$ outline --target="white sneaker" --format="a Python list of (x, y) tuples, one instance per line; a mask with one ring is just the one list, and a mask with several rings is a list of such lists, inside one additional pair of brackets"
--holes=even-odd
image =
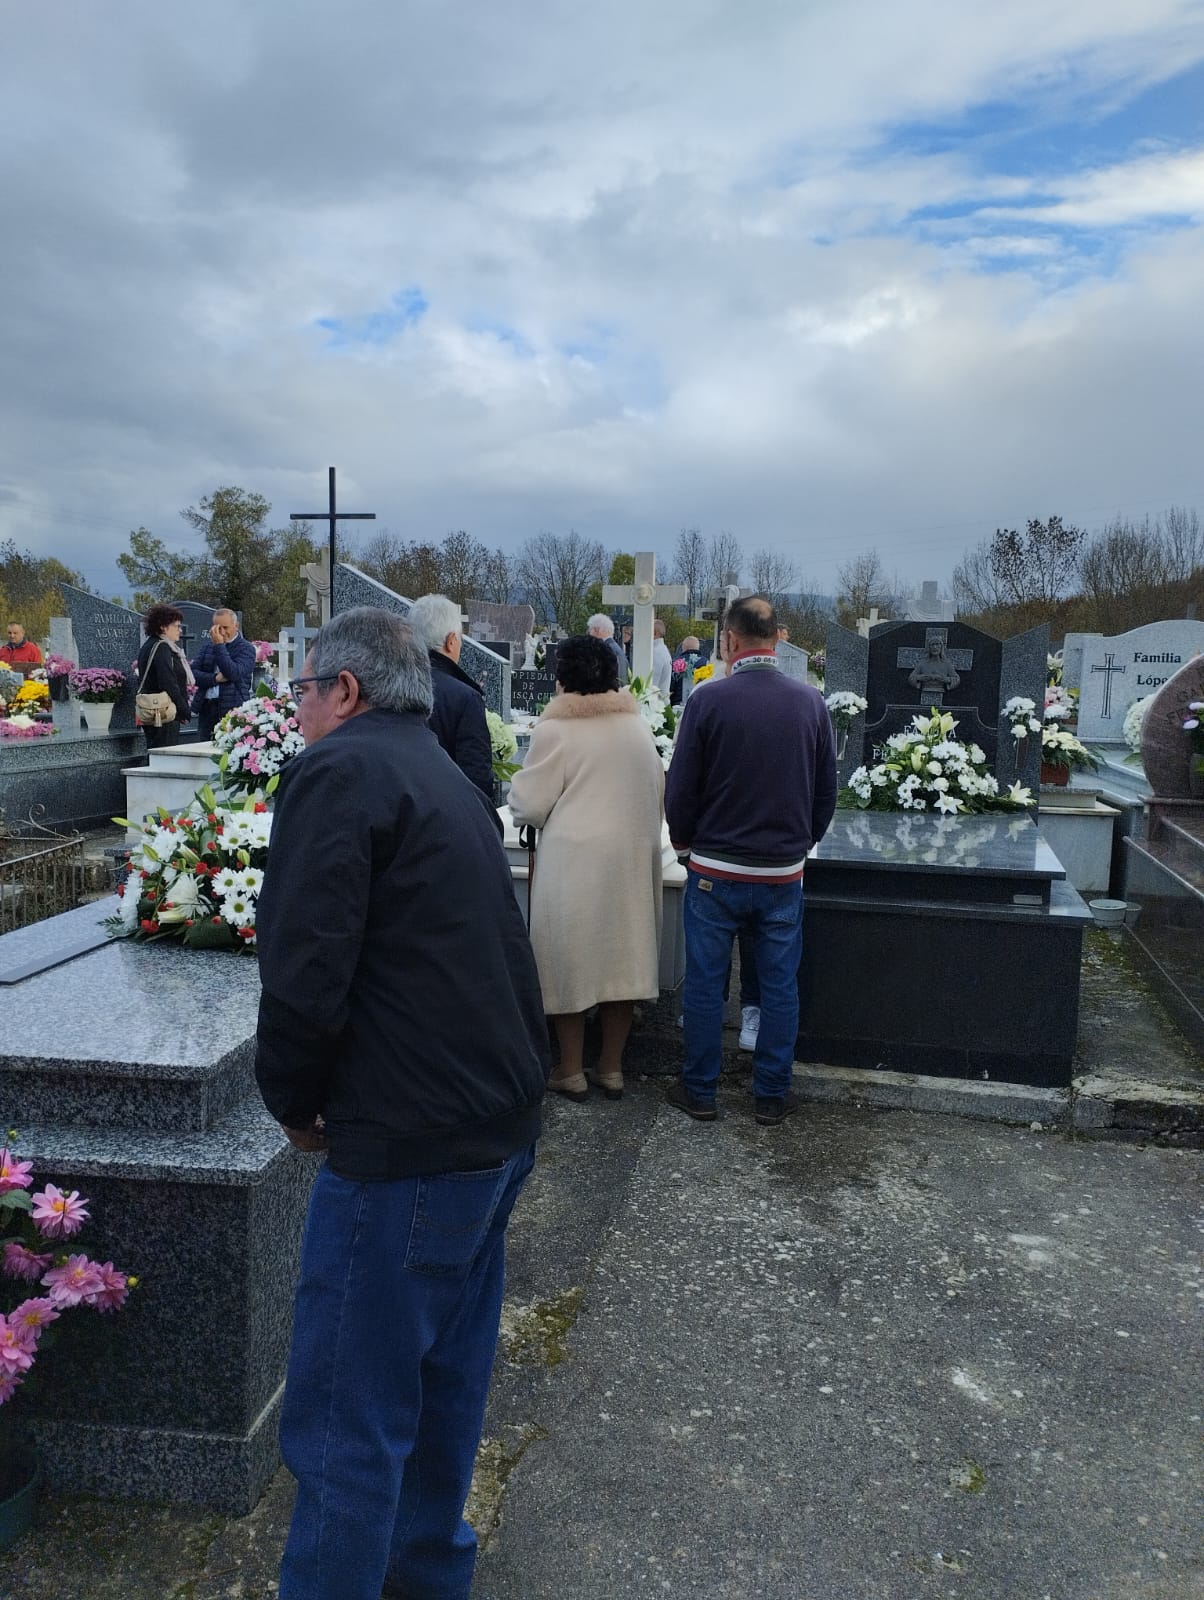
[(755, 1051), (760, 1025), (760, 1008), (755, 1006), (744, 1006), (741, 1012), (741, 1026), (738, 1043), (740, 1050), (750, 1052)]

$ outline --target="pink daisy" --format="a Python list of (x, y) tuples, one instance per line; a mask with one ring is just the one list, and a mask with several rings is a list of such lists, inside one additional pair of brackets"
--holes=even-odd
[(126, 1275), (116, 1270), (111, 1262), (94, 1264), (102, 1285), (89, 1301), (101, 1313), (115, 1311), (124, 1305), (129, 1293)]
[(0, 1404), (7, 1402), (12, 1396), (20, 1384), (21, 1380), (20, 1374), (8, 1372), (0, 1368)]
[(88, 1301), (102, 1289), (102, 1282), (96, 1264), (90, 1261), (84, 1254), (68, 1256), (66, 1263), (50, 1270), (42, 1277), (42, 1282), (50, 1291), (50, 1298), (55, 1307), (72, 1307)]
[(35, 1336), (32, 1330), (27, 1330), (0, 1314), (0, 1369), (8, 1373), (17, 1373), (27, 1371), (33, 1363)]
[(36, 1254), (17, 1241), (10, 1241), (4, 1245), (2, 1269), (7, 1277), (34, 1282), (53, 1264), (53, 1256), (49, 1254)]
[(61, 1313), (55, 1308), (49, 1297), (37, 1297), (24, 1301), (8, 1314), (8, 1324), (31, 1332), (35, 1340), (40, 1335), (40, 1331), (51, 1322), (58, 1319)]
[(15, 1159), (7, 1147), (0, 1151), (0, 1195), (15, 1189), (27, 1189), (32, 1181), (32, 1162), (22, 1162)]
[(81, 1200), (77, 1190), (67, 1193), (48, 1183), (42, 1192), (32, 1197), (32, 1219), (42, 1234), (48, 1238), (72, 1235), (78, 1231), (89, 1217), (86, 1200)]

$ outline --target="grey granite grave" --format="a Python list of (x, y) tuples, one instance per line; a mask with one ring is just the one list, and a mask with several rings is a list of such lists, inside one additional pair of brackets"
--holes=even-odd
[(905, 606), (905, 621), (948, 622), (954, 620), (955, 611), (952, 601), (941, 597), (938, 583), (932, 580), (922, 582), (920, 590), (909, 597)]
[[(465, 636), (459, 665), (482, 687), (487, 708), (508, 721), (511, 713), (511, 664), (470, 638)], [(335, 567), (334, 604), (336, 612), (362, 605), (381, 607), (406, 618), (413, 603), (347, 563), (340, 563)]]
[(809, 653), (785, 641), (779, 641), (776, 646), (776, 656), (779, 668), (784, 675), (804, 684), (808, 683)]
[(34, 1161), (37, 1180), (63, 1183), (90, 1198), (93, 1220), (85, 1237), (93, 1252), (140, 1276), (141, 1284), (122, 1313), (78, 1326), (43, 1358), (49, 1383), (25, 1396), (51, 1486), (67, 1491), (175, 1500), (238, 1515), (250, 1511), (278, 1465), (276, 1430), (291, 1324), (291, 1305), (303, 1218), (316, 1161), (293, 1150), (260, 1103), (251, 1075), (259, 983), (256, 962), (247, 956), (118, 942), (69, 958), (118, 901), (94, 904), (0, 938), (0, 970), (54, 963), (0, 989), (0, 1101), (5, 1125), (19, 1128), (21, 1155)]
[[(1002, 641), (962, 623), (886, 622), (871, 628), (868, 640), (833, 623), (829, 626), (826, 644), (826, 692), (853, 691), (869, 701), (867, 712), (853, 723), (839, 770), (842, 785), (856, 767), (872, 762), (874, 749), (890, 735), (909, 727), (915, 714), (935, 710), (949, 711), (958, 720), (957, 737), (981, 745), (1000, 784), (1018, 781), (1035, 790), (1040, 782), (1040, 741), (1033, 736), (1022, 741), (1019, 750), (1001, 713), (1006, 702), (1017, 696), (1029, 697), (1037, 708), (1043, 706), (1049, 633), (1044, 626)], [(913, 681), (930, 667), (929, 645), (938, 644), (947, 679), (943, 687), (929, 687)]]
[(79, 665), (79, 661), (74, 633), (70, 618), (53, 616), (49, 620), (48, 643), (48, 653), (58, 655)]
[[(143, 733), (135, 727), (96, 733), (80, 727), (63, 727), (51, 737), (36, 739), (0, 739), (0, 806), (11, 821), (33, 816), (51, 826), (102, 826), (114, 816), (124, 814), (126, 793), (123, 770), (146, 761)], [(68, 703), (79, 710), (79, 702)]]
[(1159, 621), (1114, 637), (1097, 634), (1066, 634), (1063, 655), (1063, 681), (1066, 688), (1079, 690), (1078, 737), (1089, 745), (1097, 743), (1123, 746), (1123, 722), (1128, 709), (1137, 700), (1156, 693), (1195, 655), (1204, 652), (1204, 621), (1189, 619)]
[(180, 642), (190, 660), (198, 654), (212, 625), (215, 608), (198, 602), (187, 600), (174, 600), (169, 603), (180, 611), (185, 619)]
[[(479, 642), (489, 645), (489, 641), (494, 641), (495, 652), (511, 663), (512, 667), (521, 667), (526, 639), (534, 633), (535, 621), (533, 608), (529, 604), (511, 605), (468, 599), (465, 608), (472, 636)], [(506, 649), (496, 649), (496, 645), (505, 643)]]
[(61, 583), (59, 587), (70, 619), (77, 649), (76, 660), (80, 667), (112, 667), (127, 674), (127, 688), (114, 706), (111, 727), (115, 733), (134, 729), (134, 695), (137, 688), (132, 676), (132, 667), (143, 640), (142, 619), (138, 614), (88, 593), (71, 584)]
[(954, 817), (841, 810), (808, 864), (805, 881), (804, 949), (800, 975), (800, 1031), (796, 1058), (842, 1066), (1044, 1085), (1069, 1084), (1076, 1041), (1082, 936), (1092, 916), (1029, 815), (974, 815)]

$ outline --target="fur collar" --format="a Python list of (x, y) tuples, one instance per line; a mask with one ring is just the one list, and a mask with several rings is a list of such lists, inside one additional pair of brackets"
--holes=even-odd
[(626, 687), (616, 691), (587, 695), (564, 693), (555, 696), (544, 709), (539, 721), (592, 719), (616, 713), (638, 715), (639, 706)]

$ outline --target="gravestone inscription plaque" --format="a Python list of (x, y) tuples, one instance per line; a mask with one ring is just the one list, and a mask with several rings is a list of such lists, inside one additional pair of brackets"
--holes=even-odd
[(130, 673), (143, 639), (141, 616), (127, 609), (66, 583), (60, 583), (60, 588), (78, 652), (77, 660), (80, 667), (111, 667), (128, 675), (126, 689), (114, 707), (110, 726), (113, 731), (128, 731), (134, 727), (134, 683)]
[(1095, 634), (1067, 634), (1064, 646), (1064, 686), (1080, 690), (1077, 736), (1087, 743), (1122, 744), (1124, 718), (1133, 702), (1156, 693), (1196, 655), (1204, 651), (1204, 620), (1178, 619), (1153, 623), (1114, 637)]

